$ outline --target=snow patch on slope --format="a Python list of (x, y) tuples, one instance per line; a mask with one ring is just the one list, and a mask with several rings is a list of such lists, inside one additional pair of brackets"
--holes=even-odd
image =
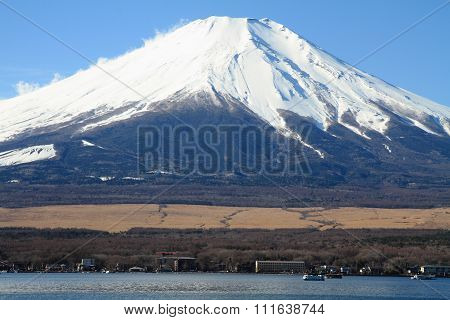
[(286, 133), (290, 134), (288, 135), (300, 142), (301, 144), (315, 152), (321, 159), (324, 159), (325, 157), (325, 153), (320, 150), (313, 147), (312, 145), (305, 142), (299, 134), (288, 129), (289, 130), (285, 130), (285, 134)]
[(101, 179), (100, 180), (104, 182), (113, 180), (114, 179), (116, 178), (113, 176), (101, 176), (97, 178)]
[(122, 180), (128, 180), (139, 181), (143, 181), (146, 179), (139, 177), (122, 177)]
[(48, 145), (41, 145), (29, 147), (21, 149), (16, 149), (3, 152), (0, 153), (0, 166), (11, 166), (20, 164), (29, 163), (42, 160), (47, 160), (56, 157), (56, 151), (53, 144)]
[(100, 146), (86, 140), (82, 140), (81, 143), (82, 141), (82, 146), (87, 147), (96, 147), (101, 149), (105, 149), (104, 148)]
[(86, 140), (82, 140), (82, 146), (89, 147), (95, 147), (96, 145)]

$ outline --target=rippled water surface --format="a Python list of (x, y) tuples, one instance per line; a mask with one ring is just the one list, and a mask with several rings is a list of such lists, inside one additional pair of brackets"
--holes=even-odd
[(147, 273), (127, 273), (105, 274), (94, 273), (84, 274), (77, 273), (69, 274), (8, 274), (2, 273), (0, 277), (0, 299), (442, 299), (450, 297), (450, 279), (438, 279), (430, 281), (421, 281), (400, 277), (345, 277), (341, 279), (328, 279), (323, 282), (304, 282), (299, 275), (217, 274), (193, 273), (165, 273), (161, 274)]

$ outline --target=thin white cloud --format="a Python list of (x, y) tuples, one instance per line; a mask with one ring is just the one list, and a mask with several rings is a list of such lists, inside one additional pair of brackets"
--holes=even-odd
[(104, 57), (100, 57), (97, 59), (97, 63), (95, 64), (100, 65), (102, 65), (106, 63), (107, 61), (108, 63), (108, 58)]
[(50, 84), (52, 84), (61, 80), (65, 78), (60, 74), (58, 73), (54, 73), (52, 80), (51, 79)]
[(157, 29), (154, 30), (155, 34), (155, 36), (151, 38), (147, 39), (144, 39), (143, 41), (145, 45), (152, 43), (155, 40), (166, 35), (167, 34), (187, 24), (191, 21), (188, 19), (181, 18), (178, 22), (171, 26), (167, 29), (163, 30)]
[(168, 28), (169, 29), (163, 30), (155, 29), (155, 33), (157, 36), (166, 34), (171, 32), (189, 23), (189, 20), (184, 18), (181, 18), (178, 22)]
[[(17, 95), (21, 95), (29, 93), (34, 91), (40, 88), (41, 84), (33, 82), (33, 83), (30, 82), (20, 81), (14, 85)], [(62, 75), (58, 73), (54, 73), (53, 77), (50, 82), (46, 85), (55, 83), (65, 78)]]
[(15, 89), (18, 95), (21, 95), (29, 93), (38, 89), (39, 87), (40, 89), (40, 84), (36, 83), (30, 83), (23, 81), (19, 81), (19, 82), (15, 84)]

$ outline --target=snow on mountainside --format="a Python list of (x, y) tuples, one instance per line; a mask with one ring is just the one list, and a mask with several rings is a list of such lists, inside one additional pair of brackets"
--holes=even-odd
[(86, 140), (82, 140), (81, 142), (83, 147), (96, 147), (101, 149), (105, 149), (102, 147), (97, 145), (90, 142)]
[(203, 92), (234, 98), (273, 126), (282, 130), (287, 126), (279, 113), (280, 109), (289, 110), (313, 120), (318, 127), (325, 131), (332, 123), (340, 123), (363, 137), (368, 129), (383, 133), (389, 128), (390, 119), (394, 116), (411, 125), (433, 134), (450, 136), (450, 109), (387, 83), (348, 65), (315, 46), (284, 26), (268, 19), (259, 20), (242, 18), (211, 17), (203, 20), (197, 20), (169, 33), (147, 41), (144, 46), (114, 59), (98, 61), (98, 66), (92, 66), (67, 78), (32, 92), (11, 99), (0, 101), (0, 142), (13, 140), (15, 136), (25, 133), (32, 133), (34, 129), (48, 127), (51, 131), (76, 124), (78, 132), (88, 131), (99, 126), (130, 118), (155, 109), (155, 103), (171, 99), (179, 99)]
[(10, 166), (19, 164), (30, 163), (35, 161), (52, 159), (52, 158), (56, 157), (56, 152), (53, 145), (40, 145), (38, 146), (34, 146), (21, 149), (15, 149), (0, 153), (0, 166)]

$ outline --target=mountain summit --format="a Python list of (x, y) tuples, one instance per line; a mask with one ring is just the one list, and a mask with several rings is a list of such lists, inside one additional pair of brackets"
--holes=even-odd
[[(351, 171), (364, 167), (365, 176), (370, 168), (406, 173), (413, 169), (409, 161), (398, 164), (398, 159), (414, 157), (417, 166), (422, 161), (434, 161), (437, 167), (448, 166), (450, 131), (450, 109), (378, 79), (334, 57), (282, 25), (269, 19), (212, 17), (194, 21), (168, 33), (159, 35), (148, 41), (140, 48), (113, 59), (100, 59), (96, 64), (69, 77), (24, 95), (0, 101), (0, 163), (12, 163), (4, 158), (12, 154), (24, 154), (23, 150), (35, 150), (34, 146), (55, 146), (48, 163), (63, 161), (67, 167), (74, 166), (72, 148), (96, 150), (95, 158), (111, 157), (101, 143), (113, 144), (118, 148), (129, 147), (136, 134), (130, 129), (125, 134), (124, 129), (141, 123), (158, 122), (173, 115), (186, 121), (221, 122), (226, 114), (235, 117), (251, 116), (261, 123), (267, 123), (281, 133), (293, 131), (292, 123), (307, 122), (315, 128), (305, 143), (320, 163), (327, 163), (325, 171), (345, 182)], [(120, 171), (121, 161), (113, 161), (114, 172)], [(76, 162), (77, 170), (84, 167), (77, 158)], [(20, 164), (35, 162), (24, 159)], [(114, 134), (121, 138), (112, 141)], [(107, 166), (101, 169), (108, 172)]]

